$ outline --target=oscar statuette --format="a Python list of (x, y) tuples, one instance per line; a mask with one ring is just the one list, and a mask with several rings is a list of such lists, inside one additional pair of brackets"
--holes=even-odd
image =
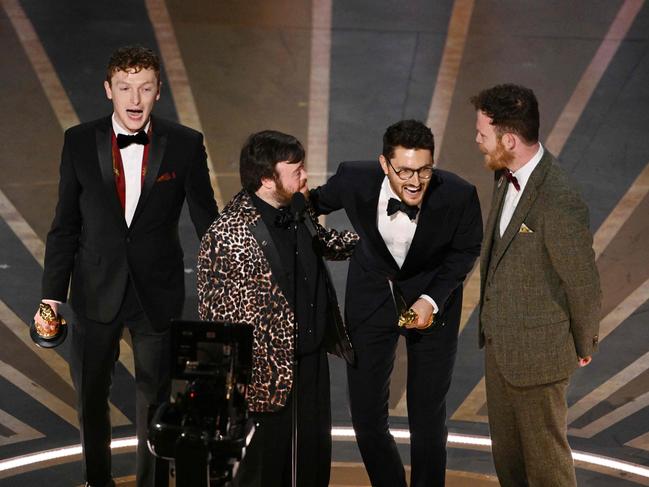
[(65, 339), (67, 335), (67, 324), (64, 318), (60, 315), (55, 314), (51, 306), (46, 303), (40, 303), (39, 308), (39, 316), (50, 326), (55, 328), (51, 331), (47, 330), (33, 320), (30, 329), (30, 335), (35, 344), (43, 348), (52, 348), (61, 344)]

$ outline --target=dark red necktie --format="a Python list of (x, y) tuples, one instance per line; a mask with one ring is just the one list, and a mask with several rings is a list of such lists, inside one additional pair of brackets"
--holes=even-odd
[(505, 169), (504, 172), (505, 177), (514, 187), (517, 191), (520, 191), (520, 187), (519, 183), (517, 179), (509, 169)]

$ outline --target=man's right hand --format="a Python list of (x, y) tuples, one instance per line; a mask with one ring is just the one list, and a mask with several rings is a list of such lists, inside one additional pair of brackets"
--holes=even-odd
[[(45, 330), (49, 332), (53, 332), (56, 331), (56, 325), (49, 325), (43, 319), (40, 314), (38, 309), (34, 317), (34, 321)], [(42, 302), (50, 305), (54, 313), (58, 316), (58, 309), (59, 303), (56, 301), (43, 299)]]

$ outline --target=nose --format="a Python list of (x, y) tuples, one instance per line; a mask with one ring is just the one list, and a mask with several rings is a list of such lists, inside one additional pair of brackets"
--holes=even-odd
[(416, 184), (419, 184), (420, 180), (419, 176), (419, 172), (418, 171), (414, 171), (413, 175), (411, 177), (412, 182)]
[(481, 134), (477, 133), (475, 138), (475, 142), (478, 144), (480, 144), (481, 140), (480, 142), (480, 135)]
[(131, 102), (135, 105), (139, 105), (140, 101), (140, 94), (138, 90), (132, 90), (131, 95)]

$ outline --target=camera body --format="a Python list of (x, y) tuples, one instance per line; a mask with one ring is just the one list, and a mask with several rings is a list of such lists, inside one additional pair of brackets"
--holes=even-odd
[(156, 456), (173, 462), (177, 484), (186, 487), (205, 487), (226, 486), (234, 477), (239, 464), (254, 433), (254, 425), (248, 419), (245, 395), (252, 373), (252, 356), (253, 326), (220, 322), (173, 321), (172, 326), (172, 380), (183, 385), (173, 400), (157, 407), (150, 418), (148, 446), (151, 452)]

